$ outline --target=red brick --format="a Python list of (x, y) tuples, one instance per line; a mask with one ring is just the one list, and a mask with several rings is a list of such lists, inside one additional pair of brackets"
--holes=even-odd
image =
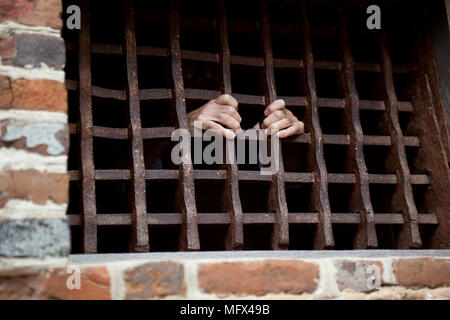
[(64, 83), (52, 80), (42, 79), (44, 80), (29, 80), (21, 79), (13, 81), (6, 77), (0, 77), (0, 109), (20, 109), (35, 110), (58, 111), (67, 112), (67, 92)]
[(433, 288), (443, 286), (450, 286), (450, 259), (419, 258), (413, 258), (411, 259), (399, 259), (394, 262), (394, 273), (398, 284), (402, 286), (411, 287), (429, 287)]
[(183, 296), (186, 294), (186, 285), (184, 279), (184, 269), (181, 264), (173, 262), (152, 262), (128, 269), (125, 273), (125, 287), (126, 285), (125, 299), (144, 299), (161, 298), (174, 295)]
[(4, 277), (0, 277), (0, 300), (33, 300), (38, 298), (42, 289), (45, 279), (45, 275), (28, 275), (26, 276)]
[(9, 171), (0, 173), (0, 208), (4, 206), (7, 200), (12, 198), (32, 201), (37, 204), (45, 204), (48, 199), (55, 203), (60, 204), (68, 202), (68, 190), (69, 186), (68, 177), (66, 174), (54, 173), (45, 173), (34, 170), (25, 170), (21, 171)]
[(0, 76), (0, 110), (3, 109), (7, 109), (11, 107), (12, 101), (12, 96), (11, 83), (9, 78), (5, 76)]
[(266, 261), (248, 262), (226, 262), (202, 264), (199, 266), (198, 277), (198, 281), (200, 289), (207, 293), (242, 295), (246, 294), (255, 295), (264, 295), (270, 293), (285, 293), (292, 294), (311, 293), (316, 290), (319, 276), (319, 270), (317, 265), (305, 261), (289, 260), (264, 260)]
[(62, 0), (0, 0), (0, 21), (12, 20), (22, 24), (36, 26), (47, 26), (58, 29), (62, 28), (62, 20), (60, 16), (62, 9)]
[(44, 287), (38, 298), (43, 299), (79, 300), (107, 300), (111, 299), (110, 286), (110, 277), (106, 267), (88, 267), (90, 268), (81, 269), (80, 282), (81, 286), (80, 289), (69, 289), (67, 286), (67, 279), (74, 274), (72, 273), (66, 273), (66, 268), (59, 268), (50, 273), (46, 279)]
[(16, 54), (16, 45), (14, 36), (9, 38), (6, 38), (0, 39), (0, 55), (2, 58), (2, 60), (11, 58), (15, 56)]

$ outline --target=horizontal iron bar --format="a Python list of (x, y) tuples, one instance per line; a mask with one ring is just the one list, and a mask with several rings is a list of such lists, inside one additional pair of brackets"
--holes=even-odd
[[(218, 63), (219, 59), (218, 54), (209, 52), (190, 50), (181, 50), (181, 56), (183, 60), (188, 60), (205, 62)], [(264, 62), (262, 57), (258, 57), (230, 55), (230, 65), (238, 65), (252, 67), (264, 67)], [(97, 43), (92, 43), (92, 54), (100, 54), (123, 55), (122, 46), (117, 44)], [(137, 46), (137, 56), (168, 57), (168, 49), (166, 48), (147, 46)], [(299, 69), (303, 68), (303, 63), (302, 59), (294, 59), (274, 58), (274, 67), (282, 69)], [(318, 60), (314, 62), (314, 68), (321, 70), (341, 70), (341, 62), (337, 61), (322, 61)], [(379, 63), (355, 63), (355, 71), (372, 72), (380, 72), (381, 68)], [(393, 73), (407, 74), (415, 70), (417, 67), (410, 65), (393, 65)], [(76, 51), (76, 44), (72, 42), (66, 42), (66, 51)]]
[[(126, 226), (131, 225), (131, 215), (126, 213), (116, 214), (96, 214), (97, 226)], [(175, 225), (182, 225), (181, 216), (179, 213), (151, 213), (147, 215), (147, 221), (149, 225), (158, 225), (162, 226)], [(198, 213), (198, 225), (221, 225), (230, 223), (229, 213)], [(274, 214), (270, 213), (243, 213), (243, 224), (275, 224), (275, 219)], [(318, 213), (289, 213), (289, 224), (318, 224)], [(333, 224), (360, 224), (360, 213), (332, 213), (331, 218)], [(382, 213), (375, 213), (375, 224), (386, 224), (391, 225), (404, 223), (402, 214)], [(418, 223), (424, 225), (428, 224), (433, 225), (439, 224), (435, 213), (420, 213)], [(67, 214), (69, 225), (76, 226), (80, 226), (80, 216), (77, 214)]]
[[(125, 169), (116, 169), (114, 170), (95, 170), (95, 180), (130, 180), (130, 175), (129, 170)], [(146, 180), (174, 180), (178, 179), (178, 170), (173, 170), (167, 169), (165, 170), (146, 170)], [(226, 170), (194, 170), (194, 179), (199, 180), (226, 180)], [(285, 182), (290, 183), (314, 183), (314, 174), (311, 172), (285, 172)], [(355, 184), (355, 175), (352, 173), (328, 173), (328, 182), (331, 184)], [(271, 176), (267, 175), (261, 175), (259, 171), (249, 171), (239, 170), (239, 181), (254, 181), (271, 182)], [(369, 182), (372, 184), (397, 184), (397, 178), (395, 174), (369, 174)], [(429, 185), (430, 181), (428, 175), (418, 174), (411, 175), (411, 184), (416, 185)], [(70, 181), (75, 181), (79, 180), (79, 170), (69, 170), (68, 172)]]

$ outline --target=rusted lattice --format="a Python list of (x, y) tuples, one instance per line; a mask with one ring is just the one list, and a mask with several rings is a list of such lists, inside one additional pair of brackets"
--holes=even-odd
[[(189, 10), (179, 0), (163, 1), (145, 7), (132, 0), (122, 0), (119, 5), (101, 8), (116, 21), (112, 31), (101, 32), (94, 2), (82, 0), (82, 26), (77, 39), (72, 35), (66, 36), (68, 60), (66, 85), (69, 91), (69, 116), (72, 139), (70, 160), (71, 196), (68, 215), (73, 232), (74, 252), (92, 253), (104, 252), (105, 242), (111, 242), (107, 250), (140, 252), (166, 249), (153, 243), (175, 243), (178, 250), (198, 250), (212, 247), (211, 243), (219, 241), (223, 250), (260, 249), (291, 249), (448, 248), (448, 213), (450, 208), (448, 162), (441, 141), (430, 84), (437, 77), (421, 64), (430, 41), (425, 26), (415, 26), (417, 37), (410, 48), (411, 60), (400, 61), (398, 57), (404, 55), (394, 41), (389, 28), (371, 33), (359, 32), (354, 7), (344, 1), (339, 8), (315, 1), (256, 1), (242, 4), (242, 13), (236, 13), (239, 2), (231, 0), (206, 1), (208, 9)], [(217, 167), (196, 168), (195, 164), (165, 165), (157, 169), (145, 165), (157, 141), (169, 142), (174, 128), (188, 129), (187, 113), (192, 106), (197, 106), (224, 93), (233, 95), (239, 101), (239, 111), (243, 118), (260, 121), (264, 107), (280, 97), (305, 124), (305, 134), (284, 139), (280, 145), (280, 170), (272, 177), (231, 162)], [(212, 75), (205, 84), (191, 85), (198, 75), (196, 69)], [(212, 193), (203, 193), (201, 183), (220, 186), (216, 199)], [(102, 163), (124, 158), (120, 165), (107, 168)], [(208, 48), (207, 32), (214, 34), (215, 46)], [(365, 56), (365, 36), (370, 37), (371, 52)], [(159, 192), (159, 183), (170, 191), (162, 197)], [(103, 230), (111, 230), (112, 237), (104, 241)], [(244, 79), (246, 74), (256, 74), (255, 82)], [(106, 109), (102, 122), (97, 119), (101, 108)], [(159, 114), (167, 114), (166, 120), (158, 120)], [(104, 58), (107, 66), (97, 71)], [(115, 80), (112, 73), (124, 73)], [(114, 191), (126, 196), (123, 201)], [(159, 25), (150, 29), (145, 23)], [(328, 20), (323, 23), (317, 12)], [(186, 45), (186, 38), (196, 45)], [(127, 234), (116, 228), (126, 228)], [(125, 242), (116, 248), (118, 241)]]

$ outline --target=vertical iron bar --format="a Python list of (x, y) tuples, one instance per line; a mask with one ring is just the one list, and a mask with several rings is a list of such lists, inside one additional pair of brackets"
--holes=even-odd
[(95, 176), (93, 149), (93, 128), (91, 74), (91, 50), (90, 27), (90, 1), (84, 0), (81, 2), (82, 13), (81, 17), (82, 27), (79, 33), (79, 103), (80, 119), (78, 124), (80, 135), (81, 167), (80, 171), (81, 175), (82, 201), (83, 213), (81, 217), (83, 244), (83, 253), (97, 253), (97, 232), (96, 209)]
[[(272, 182), (269, 193), (269, 210), (275, 213), (275, 223), (272, 235), (272, 249), (287, 249), (289, 242), (289, 231), (288, 210), (286, 201), (284, 175), (284, 167), (282, 153), (282, 147), (280, 141), (278, 152), (279, 158), (279, 167), (276, 173), (272, 175)], [(260, 0), (261, 32), (262, 47), (264, 56), (264, 81), (266, 90), (265, 97), (266, 105), (273, 102), (277, 99), (274, 71), (273, 58), (271, 42), (270, 23), (266, 1)], [(272, 149), (271, 154), (275, 153)], [(273, 156), (271, 161), (274, 161)]]
[(411, 183), (411, 177), (403, 141), (403, 134), (399, 123), (398, 112), (398, 103), (395, 91), (392, 70), (392, 65), (389, 52), (386, 34), (382, 33), (380, 39), (382, 59), (381, 69), (385, 87), (385, 96), (386, 112), (389, 119), (388, 126), (392, 142), (394, 161), (396, 168), (399, 184), (401, 194), (397, 195), (398, 201), (394, 202), (403, 213), (404, 221), (403, 227), (400, 233), (398, 241), (398, 247), (402, 249), (411, 248), (419, 248), (422, 244), (418, 226), (418, 212), (414, 201)]
[[(223, 205), (230, 215), (230, 224), (226, 244), (227, 249), (240, 250), (243, 248), (243, 222), (242, 209), (239, 191), (239, 176), (238, 167), (235, 159), (230, 158), (232, 155), (235, 158), (234, 153), (229, 152), (228, 148), (225, 149), (227, 160), (225, 165), (227, 172), (226, 189), (223, 196)], [(224, 94), (232, 94), (230, 63), (230, 53), (228, 39), (228, 32), (224, 0), (219, 0), (219, 27), (221, 47), (219, 54), (219, 61), (221, 81), (221, 92)]]
[[(185, 150), (184, 156), (188, 161), (188, 163), (181, 163), (179, 169), (179, 181), (177, 195), (177, 204), (181, 212), (183, 222), (180, 240), (180, 249), (185, 250), (200, 250), (200, 246), (198, 230), (198, 218), (196, 208), (193, 169), (190, 150)], [(184, 86), (182, 74), (180, 42), (180, 17), (179, 0), (171, 0), (169, 21), (170, 27), (170, 37), (169, 46), (171, 63), (172, 87), (172, 96), (174, 100), (178, 125), (178, 128), (188, 130), (188, 125), (185, 100)]]
[(134, 0), (125, 0), (124, 12), (125, 30), (125, 37), (124, 50), (126, 63), (127, 85), (126, 90), (129, 115), (129, 139), (131, 143), (131, 151), (132, 167), (130, 172), (131, 176), (131, 206), (132, 228), (132, 241), (130, 244), (131, 251), (140, 252), (144, 252), (149, 251), (149, 242), (147, 218), (146, 197), (146, 184), (145, 175), (144, 156), (140, 110), (136, 48)]
[(356, 205), (361, 205), (361, 221), (354, 240), (353, 249), (359, 249), (375, 248), (378, 246), (375, 225), (375, 218), (370, 196), (369, 183), (369, 177), (364, 157), (363, 148), (363, 131), (361, 125), (359, 113), (359, 96), (355, 86), (354, 62), (349, 43), (348, 25), (344, 16), (343, 7), (337, 8), (338, 16), (338, 31), (342, 56), (342, 60), (341, 79), (345, 93), (345, 112), (347, 123), (351, 124), (349, 127), (350, 141), (349, 148), (354, 157), (354, 162), (348, 165), (356, 172), (356, 188), (357, 198)]
[(315, 208), (319, 214), (319, 223), (314, 242), (314, 249), (325, 249), (334, 247), (334, 242), (331, 218), (331, 211), (328, 193), (328, 182), (327, 171), (324, 158), (323, 147), (323, 137), (319, 119), (318, 104), (314, 71), (314, 60), (311, 42), (311, 34), (306, 9), (306, 4), (304, 0), (301, 3), (301, 19), (303, 34), (303, 66), (303, 75), (307, 84), (308, 118), (310, 123), (312, 148), (314, 148), (314, 154), (315, 180), (313, 186), (313, 200)]

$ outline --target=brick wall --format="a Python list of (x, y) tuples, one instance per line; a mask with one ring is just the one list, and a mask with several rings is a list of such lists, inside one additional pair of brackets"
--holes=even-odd
[[(211, 253), (133, 254), (124, 255), (72, 256), (68, 264), (13, 267), (0, 271), (0, 299), (197, 299), (201, 300), (214, 299), (450, 299), (450, 255), (447, 249), (444, 254), (410, 252), (397, 257), (394, 252), (344, 252), (338, 255), (329, 252), (318, 253), (298, 252), (282, 253)], [(80, 268), (79, 278), (80, 288), (69, 289), (67, 283), (73, 283), (74, 268)]]
[[(352, 252), (333, 258), (331, 252), (318, 253), (319, 258), (306, 258), (297, 252), (270, 253), (271, 257), (241, 253), (229, 258), (229, 253), (172, 254), (163, 257), (158, 254), (107, 256), (68, 256), (70, 251), (70, 234), (65, 215), (68, 199), (67, 157), (68, 151), (67, 94), (64, 84), (64, 45), (61, 35), (61, 0), (0, 0), (0, 271), (0, 299), (159, 299), (170, 298), (213, 299), (217, 298), (362, 299), (450, 299), (450, 251), (430, 252), (428, 256), (394, 257), (387, 257), (357, 256)], [(68, 266), (79, 267), (81, 288), (70, 290), (67, 285), (69, 277)], [(368, 284), (370, 270), (380, 271), (380, 287), (369, 289)]]
[(62, 4), (60, 0), (0, 0), (0, 193), (0, 264), (27, 263), (27, 259), (37, 259), (68, 256), (70, 249), (70, 236), (65, 214), (68, 201), (67, 159), (69, 139), (67, 121), (67, 94), (64, 83), (64, 71), (65, 55), (64, 42), (61, 36), (62, 21), (61, 16)]

